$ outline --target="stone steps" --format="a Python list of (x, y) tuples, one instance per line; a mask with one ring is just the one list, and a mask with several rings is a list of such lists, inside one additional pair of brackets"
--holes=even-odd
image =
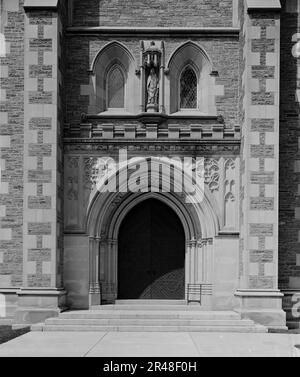
[(147, 311), (143, 310), (137, 311), (129, 311), (123, 310), (118, 311), (114, 310), (110, 311), (106, 311), (79, 311), (65, 312), (60, 314), (59, 319), (78, 319), (82, 320), (89, 319), (153, 319), (165, 319), (174, 320), (178, 319), (199, 320), (240, 320), (240, 316), (236, 313), (232, 312), (207, 312), (185, 311), (161, 311), (157, 310)]
[(268, 331), (264, 326), (255, 325), (253, 321), (249, 320), (242, 320), (237, 312), (229, 311), (206, 311), (198, 305), (189, 305), (184, 301), (175, 301), (169, 302), (163, 301), (139, 301), (131, 300), (129, 301), (117, 301), (116, 305), (108, 305), (96, 307), (92, 310), (72, 311), (61, 313), (59, 317), (48, 319), (42, 324), (32, 325), (32, 331), (89, 331), (93, 332), (97, 331), (102, 332), (160, 332), (230, 332), (253, 333), (264, 333)]
[(252, 326), (254, 322), (246, 320), (213, 320), (181, 319), (147, 319), (143, 318), (121, 319), (83, 319), (69, 319), (56, 318), (50, 319), (45, 322), (46, 326), (51, 325), (74, 325), (97, 326), (117, 326), (121, 325), (128, 326), (191, 326), (205, 326), (209, 327), (218, 326), (239, 326), (243, 327), (248, 326)]
[(131, 311), (141, 311), (139, 310), (156, 311), (158, 310), (163, 311), (168, 311), (172, 310), (177, 311), (204, 311), (206, 310), (199, 305), (186, 305), (188, 304), (182, 305), (184, 304), (176, 305), (174, 304), (170, 305), (164, 304), (160, 305), (156, 304), (157, 305), (145, 304), (147, 305), (139, 304), (127, 304), (123, 303), (125, 304), (105, 305), (97, 307), (92, 307), (93, 310), (104, 311), (110, 310), (113, 311), (118, 311), (122, 310)]
[(34, 325), (32, 327), (32, 331), (49, 331), (65, 332), (69, 331), (80, 332), (200, 332), (233, 333), (265, 333), (268, 331), (262, 326), (216, 326), (218, 325), (210, 326), (205, 326), (207, 325), (199, 326), (143, 326), (138, 325), (132, 326), (121, 325), (119, 326), (103, 326), (99, 325), (95, 326), (89, 325), (48, 325), (44, 326)]
[[(156, 305), (163, 306), (187, 306), (187, 301), (185, 300), (116, 300), (115, 304), (116, 306), (120, 305), (124, 305), (128, 306), (129, 305), (133, 306), (131, 305), (156, 306)], [(199, 309), (199, 305), (197, 305), (198, 307)]]

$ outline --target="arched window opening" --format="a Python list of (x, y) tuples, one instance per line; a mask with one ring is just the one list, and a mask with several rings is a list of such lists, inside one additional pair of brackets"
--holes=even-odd
[(184, 70), (181, 75), (180, 82), (180, 108), (183, 109), (197, 109), (197, 77), (195, 71), (189, 66), (187, 66)]
[(124, 75), (121, 69), (118, 65), (114, 65), (110, 70), (107, 77), (107, 105), (108, 109), (120, 109), (125, 107), (125, 82)]

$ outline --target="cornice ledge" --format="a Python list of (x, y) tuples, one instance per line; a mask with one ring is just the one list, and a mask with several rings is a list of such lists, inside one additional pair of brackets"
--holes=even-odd
[(167, 28), (163, 27), (103, 27), (91, 27), (87, 26), (79, 27), (73, 27), (75, 26), (66, 28), (68, 33), (77, 34), (91, 34), (114, 35), (126, 36), (128, 35), (132, 36), (151, 35), (174, 36), (178, 35), (180, 36), (203, 35), (215, 35), (227, 37), (230, 36), (235, 37), (239, 37), (240, 29), (231, 27), (211, 27), (213, 28), (205, 27), (171, 27)]
[(201, 139), (196, 140), (194, 139), (132, 139), (116, 138), (112, 139), (94, 138), (75, 136), (66, 136), (63, 140), (64, 145), (78, 145), (82, 144), (83, 147), (87, 145), (97, 144), (101, 143), (102, 145), (107, 144), (112, 144), (116, 145), (123, 144), (149, 144), (153, 145), (153, 143), (168, 145), (173, 144), (177, 145), (179, 141), (182, 146), (187, 145), (214, 145), (212, 146), (221, 145), (231, 145), (240, 146), (242, 140), (238, 139)]
[(280, 0), (246, 0), (247, 5), (247, 9), (249, 13), (254, 12), (263, 11), (261, 12), (270, 11), (280, 11), (281, 9), (281, 5)]
[(59, 0), (25, 0), (24, 4), (23, 6), (25, 11), (36, 10), (57, 10), (58, 6)]
[(214, 121), (220, 124), (224, 124), (224, 120), (222, 116), (218, 115), (210, 115), (199, 113), (200, 114), (194, 113), (187, 113), (183, 112), (181, 113), (170, 114), (158, 113), (151, 113), (129, 114), (104, 114), (106, 113), (98, 114), (82, 114), (82, 121), (87, 122), (85, 121), (92, 120), (113, 120), (117, 119), (128, 120), (138, 120), (144, 123), (159, 123), (165, 120), (199, 120)]

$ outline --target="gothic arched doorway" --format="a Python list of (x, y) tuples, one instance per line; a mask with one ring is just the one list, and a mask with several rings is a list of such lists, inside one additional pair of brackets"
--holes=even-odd
[(138, 204), (127, 214), (122, 223), (120, 228), (118, 240), (118, 299), (185, 299), (185, 245), (186, 243), (184, 231), (181, 221), (176, 214), (169, 206), (158, 200), (154, 199), (148, 199)]

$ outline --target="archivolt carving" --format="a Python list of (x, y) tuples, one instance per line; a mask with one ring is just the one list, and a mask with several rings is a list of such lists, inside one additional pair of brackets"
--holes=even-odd
[(234, 173), (235, 167), (235, 161), (232, 159), (227, 159), (225, 163), (225, 202), (226, 202), (230, 201), (228, 200), (235, 201), (235, 171)]
[(211, 192), (218, 191), (219, 189), (220, 171), (219, 164), (218, 160), (214, 159), (206, 159), (205, 162), (205, 182), (208, 186)]
[(78, 200), (78, 178), (79, 158), (77, 157), (68, 157), (67, 160), (68, 173), (67, 182), (67, 199), (71, 201), (74, 200)]
[(117, 206), (118, 208), (124, 199), (126, 195), (126, 193), (119, 193), (114, 199), (111, 204), (112, 206), (117, 208)]
[(78, 169), (79, 165), (79, 158), (77, 157), (68, 157), (67, 160), (67, 165), (69, 169)]
[(71, 228), (78, 226), (79, 217), (78, 212), (79, 190), (79, 157), (68, 157), (66, 160), (66, 165), (67, 169), (66, 174), (66, 189), (65, 193), (66, 197), (65, 206), (65, 226)]
[(228, 171), (230, 169), (234, 169), (235, 167), (235, 161), (231, 158), (227, 160), (226, 159), (225, 166), (225, 170)]
[(71, 201), (73, 200), (77, 201), (78, 199), (78, 177), (69, 177), (68, 180), (68, 184), (67, 199)]
[(97, 159), (95, 158), (85, 158), (84, 161), (84, 188), (87, 189), (91, 189), (92, 187), (92, 179), (91, 181), (92, 173), (92, 168), (95, 163)]
[(225, 227), (230, 228), (234, 228), (236, 225), (236, 207), (235, 209), (236, 195), (235, 166), (235, 162), (232, 158), (225, 161), (225, 171), (224, 194), (224, 200), (225, 220), (224, 218), (225, 223)]
[(84, 161), (84, 184), (85, 188), (90, 190), (94, 189), (96, 185), (97, 185), (115, 169), (115, 161), (111, 158), (86, 158)]

